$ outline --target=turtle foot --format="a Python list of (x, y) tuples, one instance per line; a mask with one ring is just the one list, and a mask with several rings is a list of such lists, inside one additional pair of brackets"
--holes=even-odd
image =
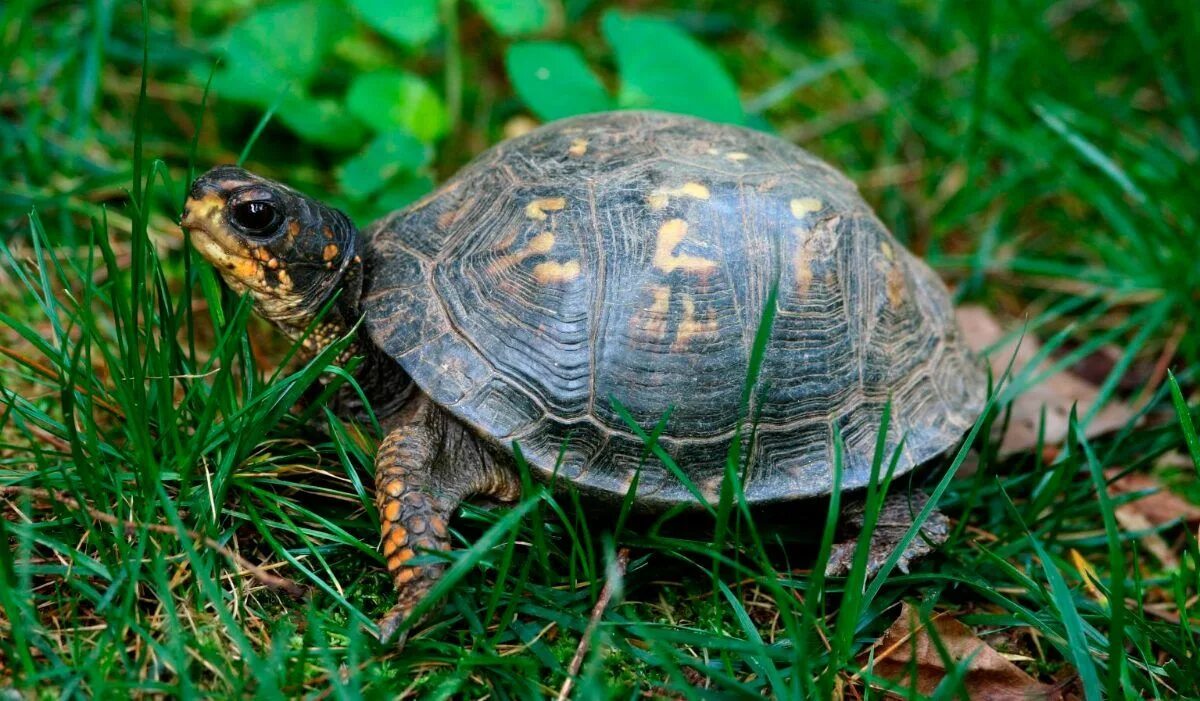
[[(870, 541), (866, 567), (867, 578), (873, 577), (899, 547), (912, 524), (914, 518), (928, 501), (928, 496), (920, 492), (892, 495), (885, 498)], [(949, 535), (949, 519), (939, 511), (934, 510), (922, 526), (919, 532), (904, 549), (897, 561), (897, 566), (903, 574), (908, 572), (910, 564), (930, 553), (939, 545), (945, 542)], [(858, 536), (835, 545), (825, 569), (826, 576), (843, 576), (848, 574), (853, 564), (858, 545)], [(864, 524), (863, 512), (864, 504), (860, 502), (847, 507), (848, 525), (853, 530), (860, 530)]]

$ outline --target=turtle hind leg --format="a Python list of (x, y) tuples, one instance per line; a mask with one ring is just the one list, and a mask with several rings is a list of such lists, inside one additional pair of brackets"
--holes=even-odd
[[(910, 493), (889, 495), (885, 497), (870, 540), (866, 569), (867, 577), (874, 576), (900, 545), (913, 523), (914, 518), (929, 500), (923, 492), (915, 491)], [(904, 549), (897, 562), (897, 567), (906, 574), (911, 563), (925, 556), (947, 540), (950, 531), (948, 518), (936, 508), (922, 526), (919, 532)], [(858, 536), (865, 523), (864, 513), (865, 503), (860, 501), (847, 506), (847, 534), (853, 533), (852, 538), (834, 546), (825, 570), (828, 576), (842, 576), (850, 572), (858, 545)]]
[(510, 468), (497, 464), (472, 434), (425, 397), (421, 397), (400, 417), (398, 426), (391, 430), (379, 447), (376, 458), (376, 503), (380, 514), (382, 551), (397, 591), (397, 602), (379, 622), (380, 640), (386, 642), (395, 638), (396, 645), (403, 646), (407, 633), (397, 637), (397, 632), (428, 594), (445, 569), (445, 562), (411, 563), (413, 559), (427, 552), (444, 552), (450, 549), (448, 521), (463, 499), (478, 495), (501, 501), (512, 501), (520, 496), (520, 481)]

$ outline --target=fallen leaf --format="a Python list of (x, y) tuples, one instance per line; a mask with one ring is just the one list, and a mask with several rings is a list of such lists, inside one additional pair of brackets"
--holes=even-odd
[[(1075, 374), (1064, 370), (1051, 375), (1032, 387), (1028, 387), (1013, 400), (1007, 433), (1002, 438), (999, 451), (1002, 456), (1027, 451), (1036, 447), (1044, 406), (1045, 410), (1044, 442), (1048, 446), (1055, 446), (1067, 437), (1071, 407), (1075, 405), (1080, 418), (1088, 413), (1098, 398), (1098, 388)], [(978, 305), (964, 305), (955, 311), (967, 345), (974, 351), (981, 354), (1004, 338), (1006, 331), (990, 312)], [(1000, 379), (1012, 361), (1011, 377), (1018, 377), (1037, 356), (1041, 346), (1035, 338), (1028, 334), (995, 347), (986, 354), (994, 377)], [(1087, 437), (1102, 435), (1125, 426), (1133, 417), (1134, 411), (1123, 403), (1111, 400), (1088, 422), (1084, 432)], [(1044, 362), (1036, 368), (1039, 373), (1048, 368), (1050, 363)]]
[(1158, 559), (1165, 570), (1177, 569), (1180, 563), (1177, 555), (1159, 534), (1146, 532), (1156, 527), (1179, 520), (1189, 524), (1200, 523), (1200, 508), (1168, 489), (1152, 476), (1140, 473), (1132, 473), (1113, 479), (1122, 470), (1112, 467), (1104, 473), (1110, 480), (1108, 491), (1113, 496), (1136, 492), (1153, 492), (1131, 502), (1120, 505), (1115, 511), (1116, 518), (1125, 531), (1144, 533), (1138, 538), (1143, 547)]
[[(935, 614), (930, 621), (933, 633), (922, 623), (917, 608), (903, 602), (900, 615), (873, 648), (875, 657), (871, 671), (874, 675), (888, 680), (910, 691), (915, 678), (915, 691), (926, 696), (931, 695), (948, 673), (935, 640), (944, 648), (950, 661), (957, 665), (967, 660), (961, 681), (968, 696), (974, 701), (1010, 701), (1036, 699), (1062, 699), (1061, 691), (1054, 687), (1040, 683), (978, 637), (965, 625), (946, 614)], [(865, 655), (859, 661), (866, 662)]]
[(1134, 492), (1154, 492), (1118, 508), (1135, 511), (1143, 516), (1153, 526), (1159, 526), (1180, 519), (1187, 523), (1200, 523), (1200, 508), (1168, 489), (1152, 476), (1140, 473), (1130, 473), (1114, 480), (1111, 478), (1120, 473), (1120, 469), (1109, 469), (1104, 473), (1111, 481), (1108, 488), (1110, 494), (1115, 495)]
[(1119, 524), (1126, 532), (1143, 533), (1139, 538), (1142, 547), (1153, 555), (1160, 563), (1164, 570), (1173, 570), (1178, 568), (1180, 564), (1178, 558), (1169, 545), (1159, 534), (1146, 532), (1152, 529), (1153, 525), (1146, 516), (1133, 509), (1128, 505), (1122, 505), (1115, 510), (1114, 515)]

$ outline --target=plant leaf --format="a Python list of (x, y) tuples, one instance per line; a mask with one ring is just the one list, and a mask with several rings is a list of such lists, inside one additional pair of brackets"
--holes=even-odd
[(721, 122), (744, 123), (744, 113), (735, 84), (716, 57), (692, 37), (672, 23), (665, 20), (641, 16), (629, 16), (610, 10), (602, 18), (602, 32), (614, 50), (621, 80), (619, 101), (622, 107), (647, 108), (690, 114)]
[(506, 36), (513, 36), (538, 32), (544, 28), (550, 16), (550, 10), (547, 0), (471, 0), (475, 6), (497, 32)]
[(947, 676), (958, 674), (968, 698), (994, 701), (1018, 699), (1061, 699), (1061, 693), (1055, 688), (1038, 682), (978, 637), (964, 624), (947, 615), (933, 614), (930, 628), (924, 624), (917, 609), (905, 601), (898, 618), (875, 645), (872, 670), (875, 675), (905, 689), (913, 685), (922, 696), (931, 696)]
[(361, 123), (352, 117), (337, 100), (325, 98), (315, 98), (303, 95), (288, 95), (274, 117), (290, 129), (308, 141), (335, 148), (351, 149), (361, 145), (366, 135), (366, 131)]
[(395, 71), (379, 71), (359, 76), (351, 86), (347, 95), (346, 104), (352, 114), (377, 132), (406, 131), (424, 142), (432, 142), (445, 133), (448, 123), (446, 109), (441, 99), (427, 83), (417, 76), (410, 73)]
[[(1066, 438), (1071, 407), (1077, 405), (1080, 414), (1090, 414), (1100, 395), (1098, 388), (1072, 372), (1064, 370), (1047, 374), (1050, 362), (1041, 363), (1035, 368), (1029, 366), (1038, 358), (1041, 345), (1030, 333), (1020, 338), (1006, 339), (1007, 334), (995, 317), (982, 307), (974, 305), (964, 305), (956, 309), (956, 319), (963, 332), (963, 338), (975, 353), (986, 354), (995, 377), (1001, 377), (1012, 359), (1011, 375), (1019, 381), (1026, 376), (1045, 376), (1034, 384), (1024, 388), (1013, 400), (1011, 419), (1000, 446), (1000, 454), (1007, 455), (1026, 451), (1037, 447), (1040, 432), (1044, 430), (1043, 440), (1046, 446), (1056, 446)], [(1085, 426), (1085, 436), (1090, 438), (1110, 432), (1126, 425), (1134, 416), (1133, 408), (1114, 399), (1097, 412)]]
[(344, 193), (352, 199), (364, 199), (373, 194), (394, 178), (402, 174), (411, 174), (427, 164), (431, 156), (429, 147), (405, 131), (391, 131), (379, 135), (361, 152), (345, 162), (339, 172), (339, 182)]
[(613, 109), (613, 100), (594, 73), (590, 69), (577, 48), (558, 42), (526, 42), (512, 45), (506, 55), (507, 71), (517, 93), (537, 116), (544, 120), (552, 120), (577, 114)]
[(213, 89), (224, 98), (266, 106), (274, 101), (282, 90), (290, 86), (301, 94), (321, 65), (322, 61), (334, 44), (352, 28), (351, 20), (337, 4), (329, 0), (302, 0), (263, 7), (235, 25), (221, 44), (225, 59), (225, 67), (214, 76)]
[(438, 0), (405, 0), (398, 2), (391, 0), (352, 0), (352, 4), (362, 19), (370, 26), (381, 34), (405, 46), (419, 46), (430, 40), (437, 32), (439, 27)]

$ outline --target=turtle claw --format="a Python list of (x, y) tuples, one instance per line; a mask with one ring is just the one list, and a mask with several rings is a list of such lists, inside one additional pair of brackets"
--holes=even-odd
[[(912, 524), (912, 517), (927, 503), (928, 497), (919, 492), (908, 495), (903, 494), (888, 496), (885, 500), (870, 540), (866, 566), (866, 578), (872, 578), (892, 555), (899, 546)], [(949, 535), (949, 520), (941, 512), (934, 510), (922, 525), (920, 534), (909, 542), (897, 560), (896, 567), (903, 573), (907, 574), (911, 564), (933, 551), (936, 546), (945, 542)], [(832, 551), (825, 569), (826, 576), (846, 576), (852, 567), (858, 543), (856, 538), (837, 544)], [(863, 527), (862, 505), (855, 505), (849, 510), (849, 525), (855, 528)]]
[(408, 616), (408, 606), (396, 605), (378, 622), (379, 632), (378, 640), (383, 644), (390, 644), (399, 651), (405, 646), (410, 629), (399, 630)]

